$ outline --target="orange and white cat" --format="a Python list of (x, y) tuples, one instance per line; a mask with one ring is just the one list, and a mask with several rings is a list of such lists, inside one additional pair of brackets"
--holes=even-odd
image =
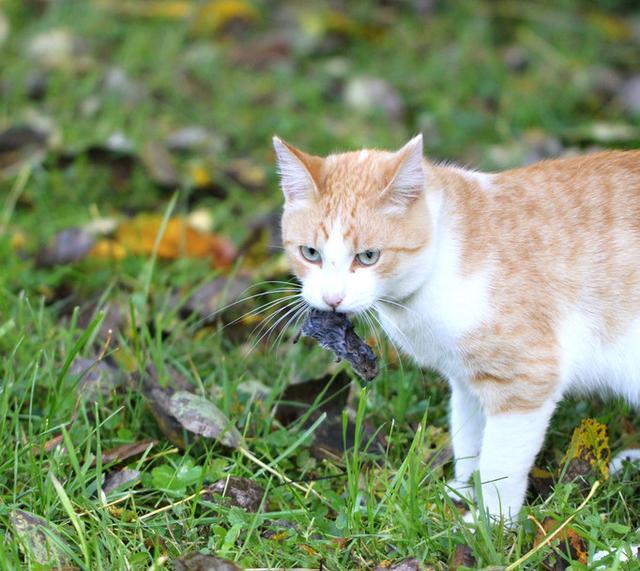
[(374, 309), (386, 334), (420, 365), (440, 372), (451, 384), (451, 434), (455, 458), (455, 480), (450, 483), (452, 490), (468, 493), (468, 480), (479, 469), (485, 507), (492, 516), (516, 517), (523, 503), (529, 474), (557, 403), (570, 391), (592, 391), (619, 395), (640, 408), (640, 151), (608, 152), (544, 162), (491, 175), (425, 161), (421, 135), (396, 152), (365, 150), (319, 157), (304, 153), (275, 137), (274, 142), (285, 202), (282, 224), (283, 242), (294, 272), (301, 282), (304, 301), (317, 308), (354, 314)]

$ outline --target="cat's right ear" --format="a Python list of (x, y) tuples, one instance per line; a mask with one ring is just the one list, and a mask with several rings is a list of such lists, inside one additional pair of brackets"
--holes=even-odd
[(318, 191), (317, 181), (322, 165), (322, 158), (307, 154), (285, 142), (275, 135), (273, 141), (277, 162), (277, 167), (280, 178), (281, 187), (285, 197), (286, 205), (291, 206), (300, 206), (311, 202)]

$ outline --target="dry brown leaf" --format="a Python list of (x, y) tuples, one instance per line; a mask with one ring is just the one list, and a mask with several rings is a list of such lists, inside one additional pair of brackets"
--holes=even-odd
[(36, 256), (36, 261), (39, 266), (46, 267), (57, 265), (68, 264), (77, 262), (81, 260), (90, 253), (95, 243), (94, 237), (82, 228), (71, 227), (61, 231), (56, 234), (50, 244), (41, 250)]
[(212, 501), (214, 494), (223, 496), (230, 505), (242, 508), (250, 512), (257, 512), (260, 508), (262, 502), (265, 495), (265, 490), (253, 481), (246, 478), (234, 477), (228, 477), (220, 480), (209, 486), (202, 498)]
[(20, 548), (31, 562), (35, 562), (39, 564), (59, 568), (68, 567), (69, 561), (62, 548), (71, 552), (70, 546), (65, 542), (52, 524), (39, 516), (22, 510), (13, 510), (10, 514), (10, 519), (16, 535), (20, 541)]
[(141, 473), (140, 471), (133, 469), (125, 469), (108, 474), (105, 479), (102, 489), (106, 496), (112, 492), (126, 485), (130, 485), (140, 479)]
[[(146, 441), (124, 444), (102, 452), (102, 464), (105, 465), (113, 463), (119, 463), (132, 457), (139, 455), (143, 453), (155, 445), (157, 441), (149, 440)], [(95, 460), (92, 464), (95, 465)]]
[[(550, 544), (551, 549), (543, 563), (543, 568), (555, 571), (561, 571), (569, 567), (572, 560), (586, 565), (588, 559), (586, 546), (584, 540), (571, 527), (567, 526), (556, 536)], [(560, 524), (550, 517), (546, 517), (542, 523), (542, 529), (539, 530), (534, 541), (534, 547), (537, 547)]]
[(458, 544), (455, 550), (453, 560), (450, 569), (457, 569), (460, 567), (465, 567), (476, 568), (476, 560), (473, 554), (472, 550), (468, 545), (462, 544)]

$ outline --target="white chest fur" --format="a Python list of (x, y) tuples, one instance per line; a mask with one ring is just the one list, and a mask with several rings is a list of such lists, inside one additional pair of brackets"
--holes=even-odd
[(386, 333), (398, 347), (415, 359), (418, 364), (435, 369), (447, 377), (462, 379), (466, 374), (458, 348), (459, 340), (488, 318), (490, 309), (489, 300), (490, 266), (472, 276), (461, 276), (459, 260), (459, 248), (451, 235), (442, 233), (434, 246), (438, 248), (431, 269), (422, 286), (407, 300), (403, 302), (404, 307), (384, 303), (380, 304), (379, 316)]

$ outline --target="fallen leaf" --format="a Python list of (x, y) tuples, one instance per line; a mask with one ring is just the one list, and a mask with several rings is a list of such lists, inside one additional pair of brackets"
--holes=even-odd
[[(174, 217), (169, 220), (159, 242), (157, 252), (158, 257), (164, 259), (176, 259), (182, 257), (189, 257), (210, 259), (212, 264), (217, 267), (229, 267), (237, 255), (236, 249), (230, 241), (214, 234), (206, 233), (191, 228), (185, 220), (180, 217)], [(162, 225), (163, 216), (144, 214), (120, 224), (116, 231), (116, 241), (122, 245), (126, 251), (132, 254), (148, 256), (152, 254)]]
[(127, 257), (127, 250), (120, 244), (116, 241), (111, 239), (102, 239), (97, 241), (95, 245), (92, 249), (89, 254), (93, 259), (103, 259), (120, 261)]
[(32, 453), (38, 456), (50, 452), (62, 443), (63, 439), (63, 434), (59, 434), (49, 439), (41, 448), (35, 447), (37, 446), (32, 447)]
[(579, 426), (574, 430), (570, 444), (562, 462), (562, 466), (567, 465), (563, 481), (571, 481), (580, 476), (584, 476), (592, 473), (602, 480), (609, 479), (609, 465), (610, 453), (607, 430), (607, 426), (593, 419), (584, 419)]
[(199, 553), (190, 553), (172, 561), (173, 567), (175, 571), (244, 571), (231, 561), (213, 556)]
[(256, 512), (259, 510), (265, 495), (265, 490), (253, 481), (246, 478), (234, 477), (230, 477), (222, 479), (207, 487), (206, 491), (202, 498), (211, 501), (214, 494), (220, 495), (227, 499), (228, 503), (233, 506), (239, 507), (250, 512)]
[(183, 427), (192, 432), (210, 438), (219, 440), (223, 444), (232, 448), (238, 448), (242, 442), (242, 436), (226, 417), (213, 403), (202, 397), (186, 391), (178, 391), (170, 397), (169, 409), (173, 415)]
[(163, 380), (166, 386), (162, 386), (159, 381), (157, 368), (150, 363), (143, 374), (133, 373), (131, 380), (133, 390), (140, 390), (144, 396), (149, 407), (161, 430), (168, 440), (183, 450), (185, 446), (183, 434), (183, 427), (173, 415), (170, 402), (171, 397), (176, 390), (188, 390), (193, 387), (176, 371), (171, 367), (165, 366)]
[(455, 550), (453, 560), (451, 564), (450, 569), (454, 570), (462, 567), (475, 568), (477, 563), (472, 550), (470, 546), (463, 544), (458, 544)]
[[(124, 444), (102, 452), (102, 462), (103, 466), (113, 463), (119, 463), (132, 457), (142, 454), (154, 446), (157, 443), (151, 439), (146, 441)], [(95, 466), (95, 461), (91, 464)]]
[(87, 256), (95, 245), (95, 239), (92, 235), (82, 228), (72, 227), (63, 230), (57, 233), (50, 244), (39, 252), (36, 256), (36, 261), (39, 266), (47, 267), (78, 262)]
[[(572, 561), (578, 562), (584, 565), (587, 565), (587, 550), (586, 545), (582, 537), (577, 534), (573, 528), (567, 526), (557, 535), (549, 545), (549, 552), (542, 564), (542, 568), (552, 571), (562, 571), (569, 568)], [(551, 517), (546, 517), (542, 523), (542, 529), (539, 529), (534, 542), (534, 547), (543, 542), (545, 537), (554, 531), (560, 524)]]
[(102, 489), (104, 494), (108, 496), (109, 494), (132, 484), (140, 480), (141, 472), (134, 469), (125, 469), (109, 473), (106, 477)]
[(71, 548), (62, 538), (51, 523), (40, 517), (23, 510), (13, 510), (10, 514), (10, 519), (16, 534), (20, 540), (20, 547), (26, 556), (41, 565), (47, 565), (59, 568), (69, 566), (69, 560), (64, 552), (67, 551), (72, 552)]

